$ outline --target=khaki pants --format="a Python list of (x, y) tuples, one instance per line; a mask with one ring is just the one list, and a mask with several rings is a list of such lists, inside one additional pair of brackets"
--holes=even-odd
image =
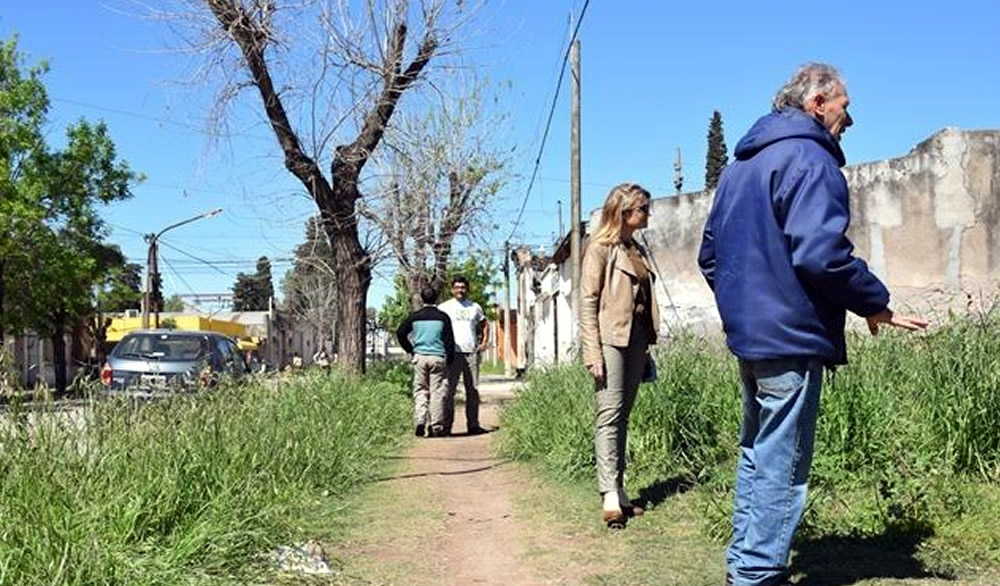
[(459, 376), (464, 380), (465, 402), (465, 409), (467, 429), (474, 429), (479, 427), (479, 407), (480, 399), (478, 390), (479, 370), (479, 352), (467, 353), (456, 352), (448, 374), (448, 384), (447, 409), (445, 430), (450, 432), (454, 421), (454, 401), (458, 385)]
[(439, 412), (439, 417), (446, 393), (446, 361), (444, 357), (429, 355), (415, 354), (412, 361), (413, 369), (414, 420), (416, 425), (435, 424), (435, 402)]
[(602, 345), (605, 377), (604, 384), (596, 387), (596, 407), (595, 451), (598, 486), (600, 493), (612, 491), (623, 485), (626, 462), (626, 444), (629, 419), (643, 372), (648, 344), (648, 335), (642, 327), (632, 327), (628, 346), (622, 347)]

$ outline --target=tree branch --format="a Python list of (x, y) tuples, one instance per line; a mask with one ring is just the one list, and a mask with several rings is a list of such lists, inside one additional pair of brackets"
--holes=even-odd
[(300, 180), (314, 197), (323, 192), (329, 192), (329, 186), (314, 160), (303, 152), (298, 136), (292, 129), (290, 121), (271, 77), (265, 56), (265, 51), (272, 35), (269, 27), (271, 10), (266, 9), (269, 3), (265, 3), (264, 9), (258, 10), (261, 20), (255, 20), (238, 0), (204, 0), (226, 34), (238, 45), (265, 107), (265, 112), (284, 154), (286, 168)]
[(332, 166), (333, 182), (356, 179), (374, 149), (380, 142), (390, 119), (404, 91), (414, 83), (433, 55), (438, 45), (432, 29), (428, 27), (416, 56), (403, 73), (399, 73), (402, 67), (403, 51), (407, 34), (407, 27), (405, 23), (397, 23), (389, 43), (391, 49), (387, 57), (383, 88), (374, 108), (366, 114), (361, 130), (355, 140), (350, 144), (338, 146)]

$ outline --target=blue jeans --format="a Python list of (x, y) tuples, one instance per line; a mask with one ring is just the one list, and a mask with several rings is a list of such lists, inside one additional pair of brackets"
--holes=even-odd
[(823, 365), (818, 358), (801, 357), (756, 361), (739, 360), (743, 392), (743, 413), (740, 442), (740, 455), (736, 478), (732, 539), (727, 550), (727, 564), (736, 586), (770, 586), (785, 579), (792, 539), (806, 504), (808, 475), (813, 453), (815, 429), (820, 396)]

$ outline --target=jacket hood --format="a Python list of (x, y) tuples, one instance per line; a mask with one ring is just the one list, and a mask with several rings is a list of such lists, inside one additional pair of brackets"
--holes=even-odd
[(766, 147), (784, 139), (809, 139), (818, 143), (836, 159), (840, 167), (844, 166), (846, 161), (838, 142), (821, 123), (800, 110), (793, 108), (785, 108), (780, 111), (773, 112), (760, 118), (738, 143), (734, 152), (736, 160), (747, 160)]

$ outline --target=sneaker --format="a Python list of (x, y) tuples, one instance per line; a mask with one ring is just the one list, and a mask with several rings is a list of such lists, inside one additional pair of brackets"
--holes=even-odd
[(420, 437), (424, 437), (425, 433), (425, 425), (423, 424), (417, 424), (415, 428), (415, 436)]
[(472, 426), (467, 431), (467, 435), (479, 435), (489, 433), (487, 430), (479, 426)]

